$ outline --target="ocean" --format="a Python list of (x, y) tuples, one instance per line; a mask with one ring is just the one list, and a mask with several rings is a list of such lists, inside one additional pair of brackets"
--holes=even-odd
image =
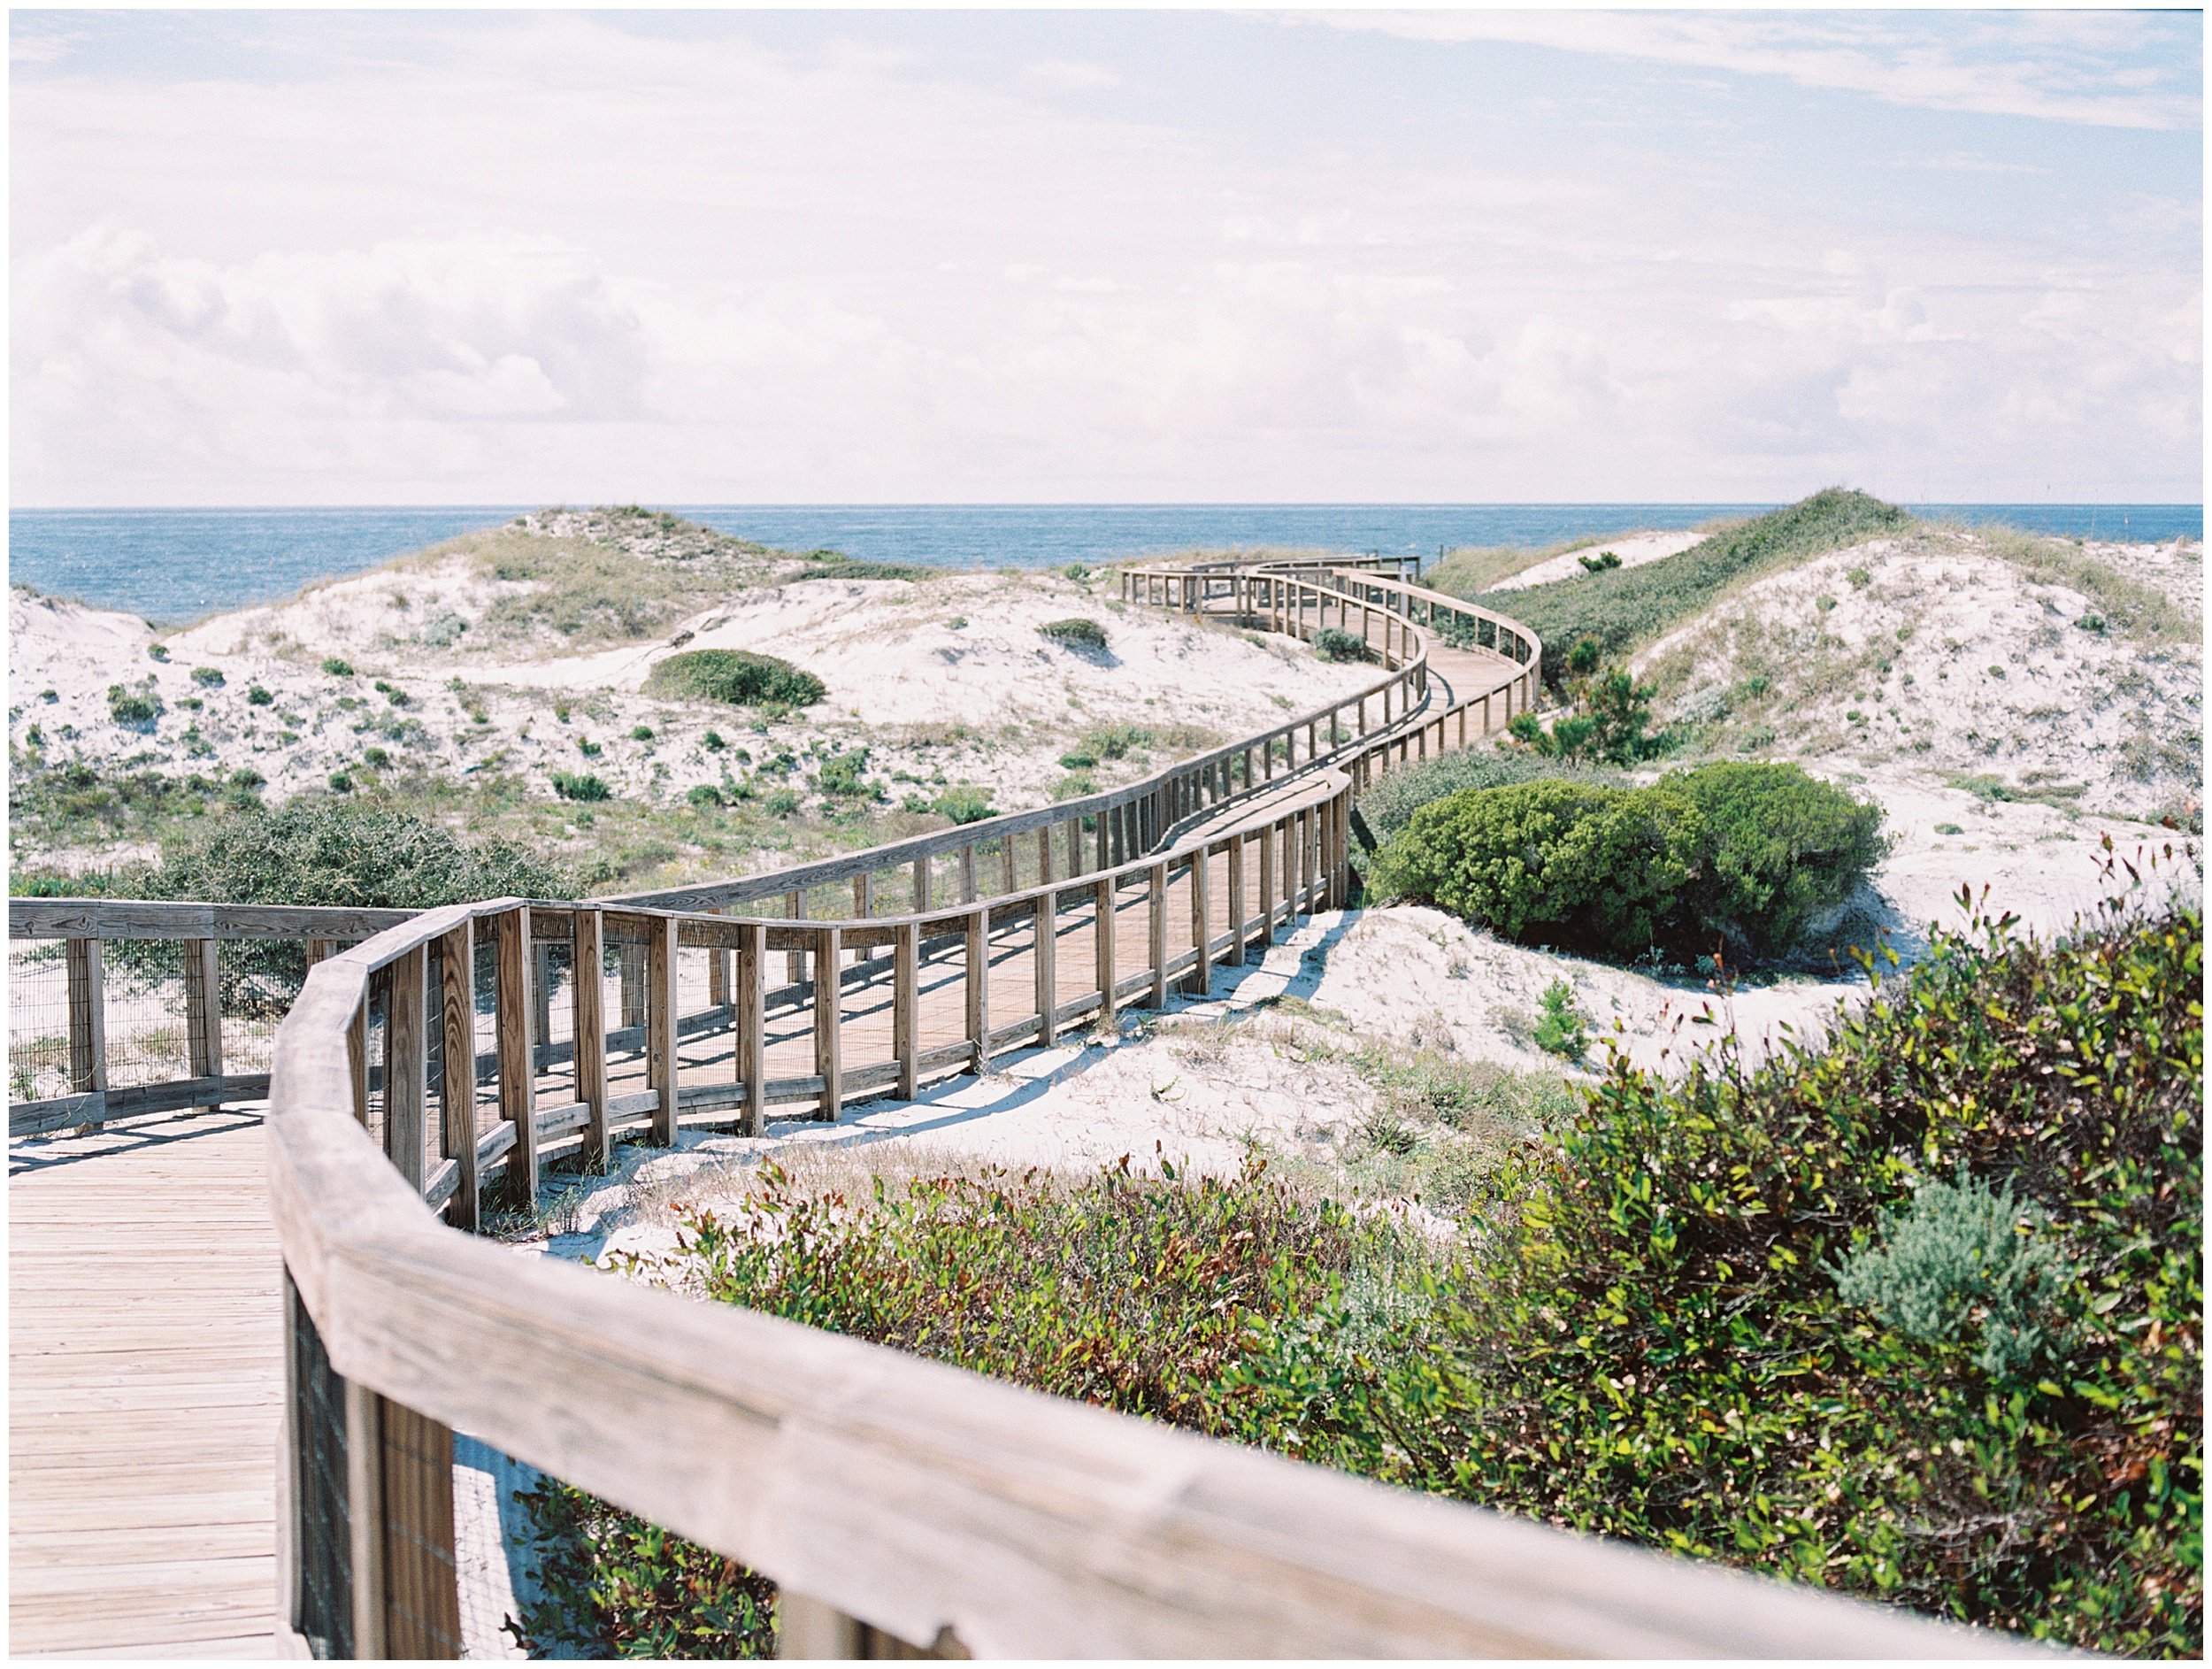
[[(1644, 528), (1678, 529), (1776, 507), (1752, 504), (1573, 504), (773, 506), (671, 505), (667, 509), (727, 533), (787, 550), (833, 549), (859, 558), (969, 566), (1054, 567), (1205, 548), (1276, 546), (1432, 556), (1441, 546), (1541, 544)], [(362, 571), (462, 533), (496, 527), (526, 506), (176, 510), (12, 510), (9, 523), (11, 581), (171, 625), (292, 594), (310, 581)], [(2005, 524), (2059, 535), (2163, 541), (2203, 534), (2201, 504), (2042, 504), (1911, 505), (1927, 517)]]

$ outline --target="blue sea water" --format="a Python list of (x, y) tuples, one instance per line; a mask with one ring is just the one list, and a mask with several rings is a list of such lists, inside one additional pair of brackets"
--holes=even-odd
[[(1537, 545), (1645, 528), (1682, 528), (1775, 507), (1750, 504), (1577, 504), (778, 506), (673, 505), (674, 511), (730, 534), (788, 550), (836, 549), (858, 558), (974, 566), (1052, 567), (1205, 548), (1276, 546), (1424, 555), (1463, 545)], [(169, 625), (290, 595), (314, 580), (356, 573), (464, 532), (495, 527), (526, 507), (468, 506), (432, 508), (12, 510), (9, 521), (11, 581)], [(2158, 540), (2202, 535), (2202, 505), (1971, 504), (1912, 506), (1919, 514), (1975, 522), (1999, 521), (2051, 535)]]

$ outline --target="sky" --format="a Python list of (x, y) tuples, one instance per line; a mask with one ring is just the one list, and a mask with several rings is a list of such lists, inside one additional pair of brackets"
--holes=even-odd
[(14, 12), (11, 19), (12, 501), (19, 505), (676, 503), (1778, 502), (1839, 482), (1906, 502), (2200, 502), (2202, 464), (2202, 21), (2194, 12)]

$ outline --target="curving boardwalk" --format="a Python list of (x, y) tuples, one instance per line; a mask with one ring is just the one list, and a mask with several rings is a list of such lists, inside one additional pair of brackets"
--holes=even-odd
[[(11, 1650), (18, 1655), (237, 1657), (274, 1655), (280, 1636), (277, 1509), (286, 1376), (280, 1250), (269, 1204), (266, 1134), (255, 1111), (186, 1114), (16, 1144), (11, 1149)], [(758, 1040), (768, 1080), (843, 1082), (845, 1097), (892, 1092), (897, 1073), (964, 1057), (975, 1039), (1064, 1005), (1079, 1011), (1058, 1027), (1063, 1043), (1099, 1023), (1079, 1007), (1105, 988), (1118, 1005), (1159, 1002), (1178, 988), (1202, 988), (1213, 962), (1238, 964), (1331, 896), (1315, 829), (1346, 779), (1332, 769), (1294, 765), (1279, 781), (1253, 786), (1248, 750), (1244, 795), (1187, 816), (1152, 850), (1175, 861), (1063, 880), (1044, 966), (1033, 916), (1010, 916), (922, 946), (910, 996), (902, 997), (891, 947), (877, 942), (826, 953), (847, 965), (833, 1014), (843, 1072), (826, 1081), (813, 998), (766, 1011)], [(741, 1073), (735, 1019), (709, 1024), (729, 974), (687, 942), (671, 973), (666, 1056), (680, 1089), (728, 1084)], [(1527, 669), (1503, 655), (1427, 642), (1428, 688), (1405, 738), (1423, 754), (1450, 745), (1438, 716)], [(587, 1093), (573, 1062), (552, 1061), (529, 1073), (526, 1104), (548, 1119), (546, 1152), (560, 1151), (571, 1100)], [(649, 1044), (603, 1050), (603, 1098), (649, 1102)], [(541, 989), (540, 1044), (572, 1043), (573, 980), (562, 993)], [(471, 1124), (481, 1138), (515, 1131), (480, 1078)], [(361, 1118), (396, 1158), (382, 1101), (362, 1090)], [(1502, 727), (1484, 700), (1471, 734), (1460, 711), (1458, 741)], [(1371, 643), (1390, 660), (1392, 624), (1362, 620)], [(620, 984), (603, 981), (600, 1015), (624, 1013)], [(987, 898), (969, 852), (963, 895)], [(1332, 619), (1294, 611), (1290, 625), (1306, 634)], [(1208, 837), (1272, 826), (1210, 850)], [(1235, 612), (1201, 599), (1194, 612)]]

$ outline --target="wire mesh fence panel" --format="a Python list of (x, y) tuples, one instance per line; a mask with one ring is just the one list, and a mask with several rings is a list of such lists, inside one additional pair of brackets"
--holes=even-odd
[(176, 1081), (195, 1076), (185, 1004), (184, 942), (176, 939), (108, 941), (103, 946), (107, 1087), (120, 1088)]
[(475, 1127), (480, 1135), (495, 1127), (501, 1120), (496, 1068), (496, 950), (488, 934), (480, 932), (474, 940), (472, 1022), (475, 1055), (476, 1111)]
[(65, 947), (60, 941), (10, 941), (8, 946), (8, 991), (9, 1096), (15, 1102), (49, 1099), (72, 1094), (69, 984)]
[(272, 1070), (277, 1027), (302, 990), (308, 969), (306, 945), (302, 941), (218, 941), (215, 950), (224, 1068), (227, 1073), (261, 1073)]
[(353, 1581), (344, 1383), (333, 1369), (319, 1333), (288, 1276), (284, 1290), (291, 1323), (289, 1430), (293, 1519), (290, 1550), (294, 1613), (288, 1621), (319, 1658), (351, 1659), (356, 1656), (353, 1635)]
[(606, 933), (605, 959), (611, 998), (608, 1025), (608, 1088), (611, 1097), (641, 1093), (649, 1087), (647, 1052), (647, 946), (643, 938), (634, 928), (610, 924)]
[(730, 1081), (733, 1076), (733, 1030), (726, 1018), (712, 1004), (713, 962), (719, 950), (679, 946), (676, 952), (675, 987), (679, 1023), (677, 1030), (678, 1082), (680, 1087)]
[(535, 1104), (541, 1106), (566, 1104), (577, 1099), (577, 1075), (574, 1058), (573, 988), (574, 958), (572, 942), (557, 942), (537, 946), (533, 988), (534, 1016), (532, 1030), (541, 1064), (537, 1073)]

